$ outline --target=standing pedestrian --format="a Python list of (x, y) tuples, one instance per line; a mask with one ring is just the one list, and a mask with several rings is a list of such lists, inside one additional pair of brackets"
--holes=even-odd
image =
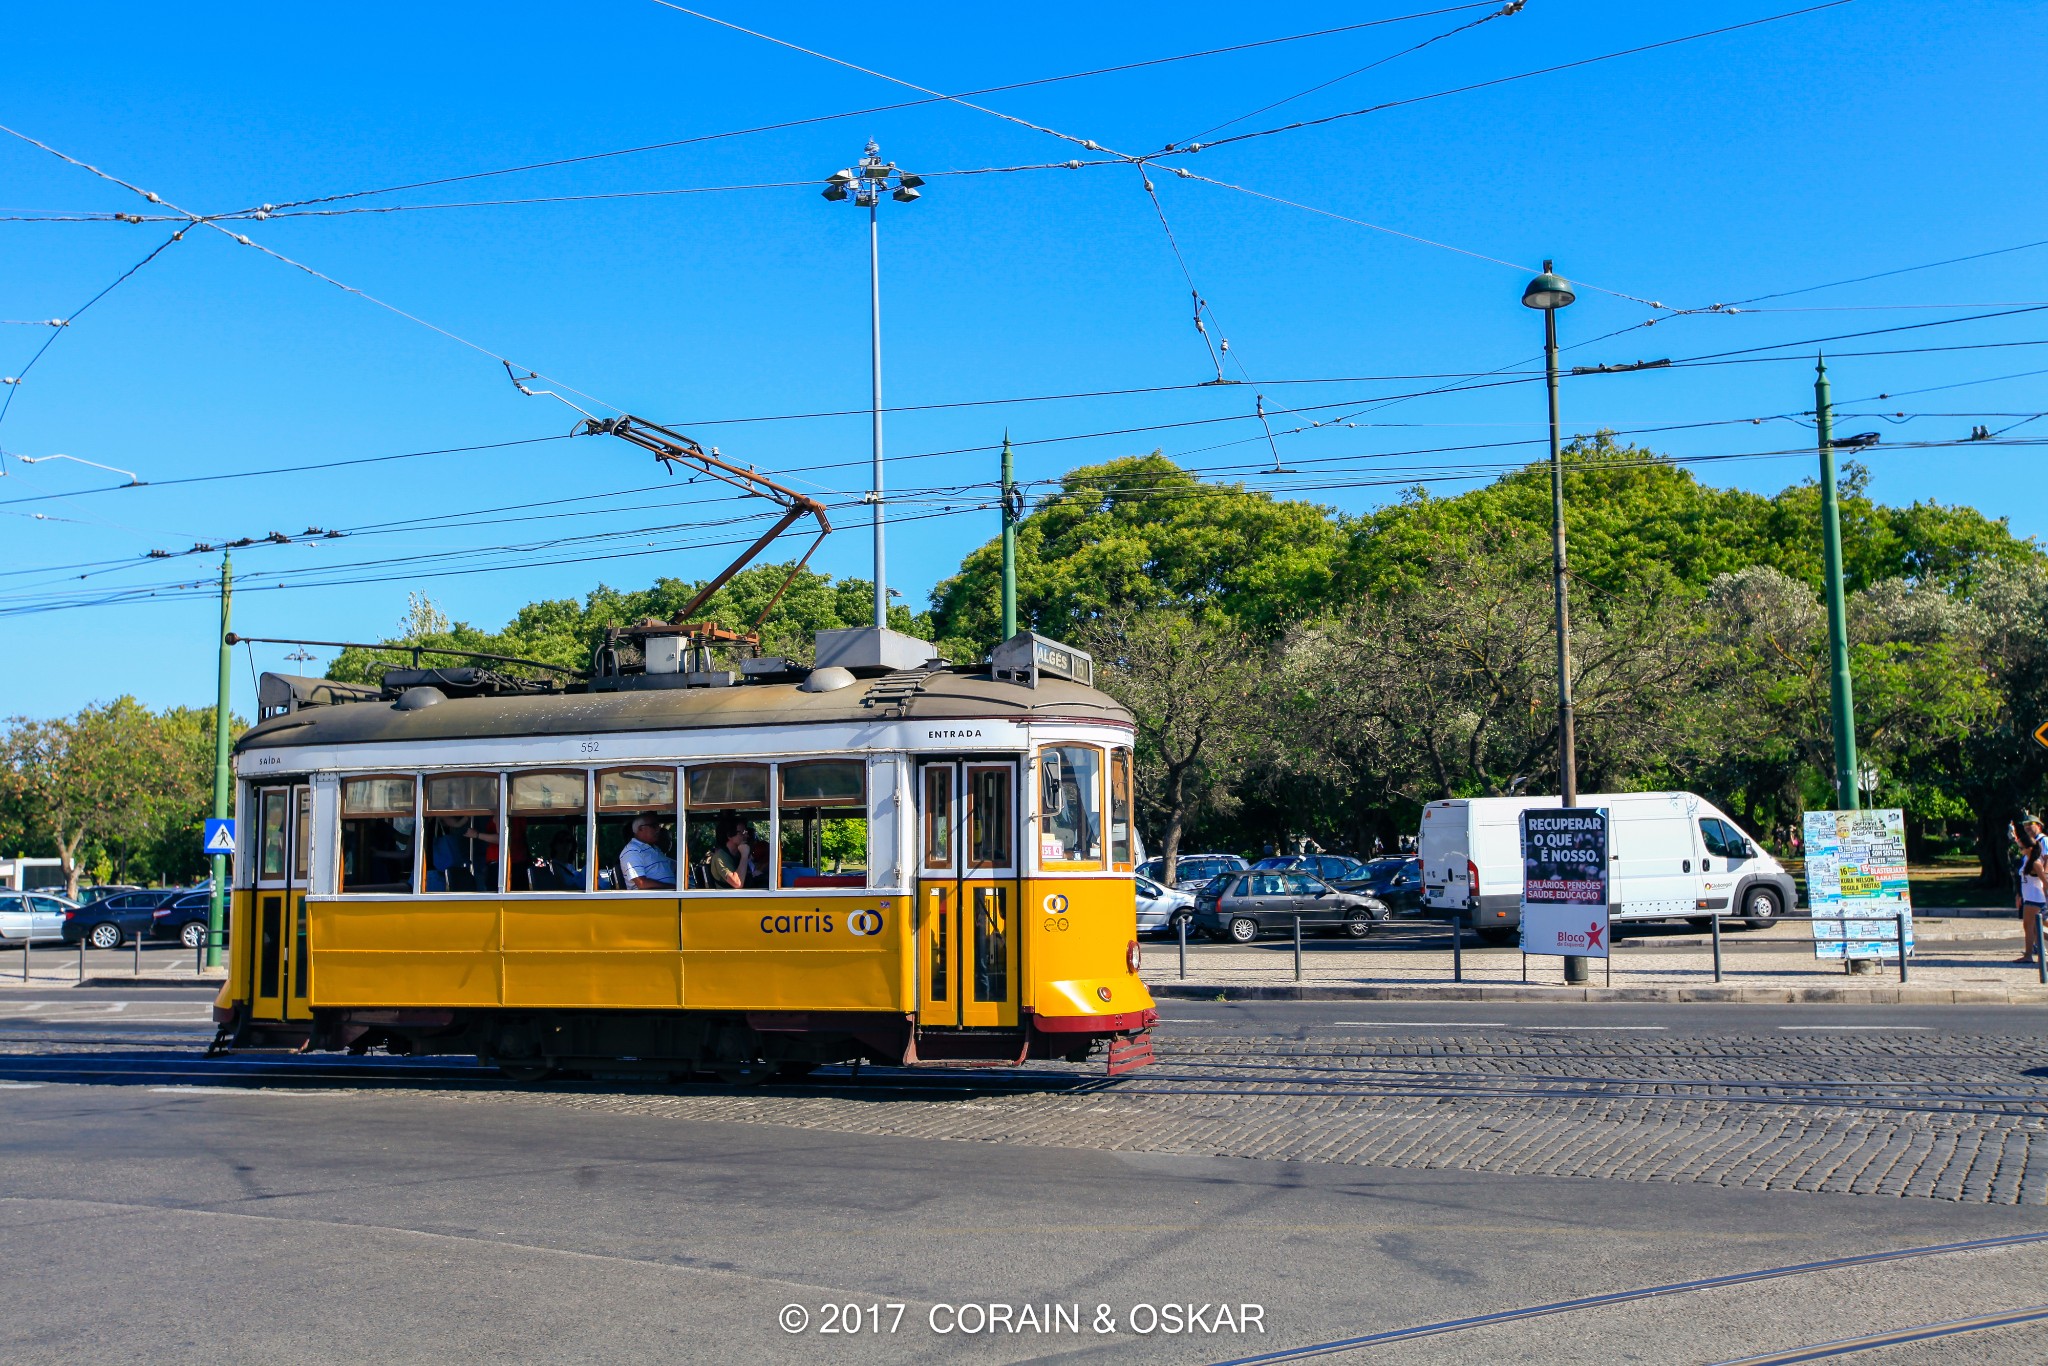
[(2016, 830), (2009, 827), (2017, 850), (2019, 879), (2018, 906), (2023, 929), (2024, 950), (2016, 962), (2027, 963), (2035, 961), (2041, 950), (2042, 913), (2048, 909), (2048, 836), (2044, 836), (2042, 823), (2038, 815), (2028, 814), (2022, 818)]

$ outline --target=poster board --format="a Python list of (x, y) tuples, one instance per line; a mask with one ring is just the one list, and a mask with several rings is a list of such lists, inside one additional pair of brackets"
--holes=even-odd
[(1609, 952), (1609, 828), (1606, 808), (1555, 807), (1524, 810), (1521, 814), (1521, 845), (1524, 877), (1521, 904), (1521, 946), (1523, 953), (1606, 958)]
[(1904, 948), (1909, 955), (1914, 945), (1902, 809), (1887, 808), (1856, 811), (1807, 810), (1803, 826), (1806, 881), (1816, 959), (1897, 958), (1898, 928), (1893, 916), (1904, 915)]

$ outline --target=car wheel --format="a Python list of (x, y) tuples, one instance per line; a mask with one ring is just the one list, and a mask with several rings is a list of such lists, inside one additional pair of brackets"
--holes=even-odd
[(1363, 939), (1368, 937), (1372, 930), (1373, 919), (1367, 912), (1360, 910), (1352, 913), (1343, 927), (1343, 933), (1351, 939)]
[(92, 946), (102, 950), (120, 948), (125, 937), (119, 925), (108, 922), (103, 922), (91, 927), (88, 938)]
[(1743, 902), (1744, 922), (1748, 928), (1757, 929), (1765, 928), (1775, 920), (1782, 909), (1777, 891), (1764, 887), (1754, 887), (1744, 894)]
[(1236, 917), (1229, 922), (1228, 934), (1231, 941), (1241, 944), (1247, 944), (1255, 941), (1260, 933), (1257, 921), (1248, 917)]
[(198, 921), (190, 921), (180, 928), (179, 939), (184, 948), (197, 950), (205, 945), (208, 933), (208, 926), (206, 922)]

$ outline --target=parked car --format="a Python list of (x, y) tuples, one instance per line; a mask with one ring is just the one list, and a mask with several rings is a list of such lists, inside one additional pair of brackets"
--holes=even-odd
[(94, 948), (107, 949), (116, 948), (133, 938), (146, 935), (152, 930), (154, 909), (180, 895), (179, 889), (151, 889), (123, 892), (68, 912), (63, 923), (62, 938), (65, 943), (87, 942)]
[[(1578, 805), (1609, 810), (1610, 914), (1617, 927), (1627, 921), (1693, 918), (1707, 911), (1739, 916), (1750, 928), (1760, 928), (1797, 905), (1793, 879), (1778, 861), (1751, 842), (1732, 818), (1698, 795), (1684, 792), (1580, 794)], [(1424, 873), (1424, 903), (1436, 912), (1467, 923), (1489, 938), (1507, 942), (1517, 934), (1524, 867), (1520, 846), (1520, 813), (1526, 809), (1558, 807), (1557, 797), (1443, 799), (1424, 806), (1418, 845)]]
[(153, 909), (150, 933), (153, 938), (176, 937), (185, 948), (196, 949), (204, 944), (209, 925), (211, 896), (210, 887), (201, 887), (184, 892)]
[(25, 939), (30, 941), (62, 939), (65, 911), (75, 906), (68, 899), (46, 892), (0, 892), (0, 939), (19, 944)]
[(1362, 875), (1348, 879), (1332, 879), (1340, 890), (1360, 892), (1376, 897), (1395, 914), (1416, 914), (1421, 910), (1423, 885), (1420, 859), (1412, 857), (1391, 856), (1374, 860), (1364, 866)]
[(1376, 923), (1391, 917), (1386, 905), (1370, 895), (1340, 891), (1307, 871), (1293, 870), (1249, 870), (1232, 877), (1220, 877), (1197, 893), (1194, 926), (1216, 938), (1250, 944), (1265, 932), (1292, 931), (1297, 915), (1305, 932), (1323, 932), (1365, 938)]
[(1135, 878), (1137, 909), (1137, 929), (1140, 936), (1152, 935), (1177, 937), (1176, 919), (1192, 921), (1195, 898), (1190, 893), (1164, 887), (1152, 879), (1141, 875)]
[(1333, 884), (1360, 879), (1364, 876), (1368, 865), (1360, 860), (1344, 855), (1322, 854), (1313, 855), (1300, 854), (1270, 857), (1256, 861), (1250, 866), (1255, 869), (1300, 869), (1311, 873)]
[[(1177, 858), (1176, 875), (1172, 885), (1175, 889), (1192, 892), (1223, 873), (1243, 870), (1248, 867), (1247, 861), (1235, 854), (1182, 854)], [(1164, 885), (1164, 858), (1153, 858), (1139, 865), (1136, 870), (1139, 875)]]

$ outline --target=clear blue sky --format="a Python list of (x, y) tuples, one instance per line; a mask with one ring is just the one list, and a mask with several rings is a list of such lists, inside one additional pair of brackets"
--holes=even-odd
[[(904, 413), (887, 421), (896, 514), (889, 578), (913, 606), (995, 527), (987, 502), (993, 450), (1008, 427), (1026, 479), (1156, 447), (1223, 477), (1271, 464), (1253, 409), (1318, 404), (1360, 423), (1289, 434), (1302, 418), (1274, 420), (1290, 474), (1258, 484), (1360, 511), (1421, 480), (1450, 493), (1541, 446), (1406, 453), (1541, 437), (1541, 385), (1520, 383), (1371, 406), (1434, 383), (1281, 384), (1286, 379), (1523, 371), (1540, 350), (1539, 316), (1518, 306), (1526, 267), (1548, 256), (1583, 288), (1560, 322), (1568, 345), (1659, 316), (1603, 289), (1692, 309), (2048, 239), (2042, 165), (2048, 13), (2020, 2), (1859, 0), (1800, 18), (1162, 161), (1150, 172), (1189, 268), (1250, 383), (1143, 395)], [(148, 550), (318, 526), (349, 538), (240, 551), (236, 629), (255, 635), (373, 638), (391, 631), (417, 588), (458, 618), (494, 628), (525, 600), (715, 571), (735, 507), (669, 478), (628, 445), (598, 437), (188, 485), (172, 480), (559, 435), (575, 416), (550, 400), (519, 397), (490, 357), (199, 227), (77, 319), (26, 376), (0, 429), (0, 607), (153, 584), (156, 598), (5, 619), (0, 712), (48, 715), (130, 691), (153, 705), (211, 700), (213, 604), (168, 587), (212, 577), (215, 557), (142, 561)], [(680, 424), (731, 457), (842, 497), (866, 487), (866, 416), (717, 425), (718, 420), (865, 408), (868, 364), (865, 216), (816, 192), (873, 135), (889, 157), (925, 174), (1092, 157), (1069, 142), (954, 104), (938, 104), (342, 202), (356, 208), (803, 181), (788, 188), (241, 222), (232, 231), (617, 408)], [(0, 62), (0, 121), (200, 214), (361, 191), (892, 103), (915, 92), (650, 2), (174, 8), (82, 1), (14, 12)], [(1166, 386), (1214, 378), (1183, 278), (1134, 167), (934, 177), (921, 202), (882, 211), (886, 402), (907, 405)], [(926, 86), (960, 92), (1430, 9), (1424, 0), (1365, 4), (964, 7), (739, 4), (713, 14)], [(1123, 152), (1150, 152), (1480, 17), (1467, 11), (979, 98), (979, 103)], [(1708, 0), (1688, 6), (1533, 0), (1525, 8), (1245, 122), (1219, 136), (1416, 96), (1792, 10), (1795, 0)], [(1575, 364), (1691, 356), (1974, 315), (2048, 300), (2048, 246), (1759, 303), (1754, 313), (1678, 317), (1570, 352)], [(2048, 339), (2048, 313), (1827, 343), (1844, 413), (1923, 413), (1904, 422), (1845, 416), (1894, 445), (2000, 429), (2048, 406), (2048, 375), (1975, 382), (2048, 368), (2048, 345), (1855, 358), (1846, 352)], [(1808, 359), (1580, 379), (1564, 386), (1566, 427), (1632, 430), (1797, 413), (1812, 403)], [(170, 235), (171, 224), (0, 221), (0, 319), (64, 318)], [(2032, 448), (1995, 445), (1872, 453), (1877, 497), (1966, 502), (2048, 535)], [(27, 144), (0, 138), (0, 211), (163, 212)], [(1774, 421), (1691, 427), (1641, 439), (1693, 458), (1807, 448), (1808, 428)], [(1706, 480), (1773, 492), (1812, 473), (1807, 454), (1697, 464)], [(816, 564), (837, 575), (869, 572), (862, 513), (849, 507)], [(1510, 263), (1495, 263), (1171, 174), (1172, 166)], [(0, 324), (0, 375), (19, 375), (48, 329)], [(96, 493), (121, 477), (69, 462), (19, 463), (60, 452), (138, 473), (148, 486)], [(276, 575), (384, 580), (270, 589)], [(237, 708), (254, 703), (248, 656), (237, 654)], [(347, 566), (473, 550), (476, 558)]]

